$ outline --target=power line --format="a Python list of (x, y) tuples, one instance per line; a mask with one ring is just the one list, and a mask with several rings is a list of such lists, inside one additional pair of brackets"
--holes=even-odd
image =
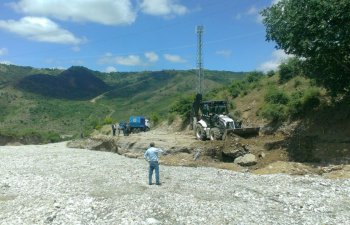
[[(114, 53), (110, 53), (115, 57), (119, 56), (138, 55), (143, 54), (146, 52), (154, 52), (156, 53), (163, 52), (171, 50), (176, 50), (181, 49), (192, 48), (196, 47), (196, 44), (186, 44), (188, 45), (183, 45), (166, 48), (156, 49), (147, 49), (143, 51), (134, 52)], [(210, 45), (215, 44), (220, 42), (224, 42), (247, 37), (254, 36), (265, 32), (254, 32), (252, 33), (241, 35), (237, 35), (224, 38), (220, 39), (212, 40), (205, 42), (202, 41), (202, 45)], [(98, 54), (99, 55), (90, 55), (80, 56), (77, 58), (82, 59), (87, 58), (102, 57), (102, 56)], [(59, 57), (62, 59), (77, 59), (74, 57)]]

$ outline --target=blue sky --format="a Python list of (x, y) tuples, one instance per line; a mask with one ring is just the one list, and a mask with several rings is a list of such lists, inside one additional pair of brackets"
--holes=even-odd
[(265, 42), (265, 31), (259, 11), (277, 2), (276, 0), (68, 0), (6, 0), (0, 2), (0, 62), (4, 63), (42, 68), (68, 68), (73, 65), (77, 65), (104, 72), (121, 71), (136, 71), (174, 69), (192, 69), (196, 67), (197, 38), (195, 29), (198, 24), (204, 26), (203, 43), (203, 67), (206, 69), (236, 71), (268, 70), (276, 68), (281, 61), (287, 57), (283, 51), (274, 49), (275, 43)]

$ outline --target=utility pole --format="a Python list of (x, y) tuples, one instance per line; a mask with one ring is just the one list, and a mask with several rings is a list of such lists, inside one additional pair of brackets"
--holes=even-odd
[(197, 35), (197, 64), (198, 82), (198, 94), (201, 94), (201, 96), (203, 91), (202, 89), (203, 71), (202, 54), (202, 35), (204, 30), (202, 25), (198, 25), (196, 29)]

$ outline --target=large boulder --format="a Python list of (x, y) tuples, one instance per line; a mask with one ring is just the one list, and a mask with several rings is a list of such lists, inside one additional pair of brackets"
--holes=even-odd
[(235, 159), (234, 162), (236, 164), (243, 166), (251, 166), (256, 164), (257, 163), (257, 159), (256, 159), (255, 155), (249, 153), (247, 154), (246, 154)]
[(225, 155), (231, 158), (235, 159), (248, 153), (250, 153), (249, 152), (248, 148), (240, 143), (234, 143), (229, 146), (225, 147), (222, 152)]

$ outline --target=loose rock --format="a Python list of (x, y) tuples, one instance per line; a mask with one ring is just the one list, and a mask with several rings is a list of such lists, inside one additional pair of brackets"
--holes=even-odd
[(246, 154), (243, 156), (241, 156), (235, 159), (234, 162), (235, 163), (242, 166), (251, 166), (256, 164), (257, 162), (255, 155), (248, 153), (250, 154)]
[(350, 179), (332, 180), (314, 175), (302, 176), (278, 175), (257, 175), (203, 167), (180, 167), (160, 165), (160, 174), (161, 186), (147, 184), (148, 164), (144, 159), (133, 159), (109, 152), (89, 151), (84, 149), (66, 148), (65, 143), (58, 144), (19, 146), (0, 146), (0, 224), (97, 224), (101, 225), (120, 224), (178, 224), (286, 224), (347, 224), (350, 217), (349, 205), (350, 187)]

